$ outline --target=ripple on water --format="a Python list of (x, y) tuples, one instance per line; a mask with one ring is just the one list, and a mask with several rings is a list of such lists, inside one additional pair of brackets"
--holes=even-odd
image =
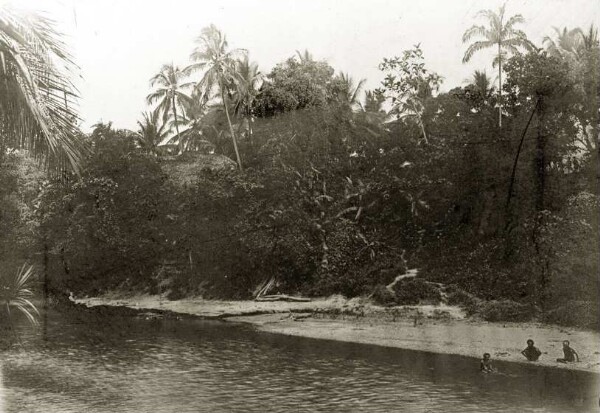
[(26, 348), (7, 352), (0, 363), (0, 405), (5, 413), (22, 412), (40, 413), (177, 412), (430, 412), (573, 412), (588, 411), (595, 402), (598, 377), (580, 373), (531, 368), (505, 363), (498, 364), (509, 376), (480, 375), (473, 359), (257, 333), (246, 327), (220, 323), (186, 320), (146, 320), (122, 318), (94, 318), (89, 315), (63, 315), (50, 313), (45, 329), (23, 331)]

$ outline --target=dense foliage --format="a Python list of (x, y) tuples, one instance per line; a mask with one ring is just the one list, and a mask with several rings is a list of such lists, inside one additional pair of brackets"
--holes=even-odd
[[(502, 96), (485, 74), (477, 71), (471, 84), (438, 93), (442, 77), (428, 70), (419, 46), (383, 61), (380, 67), (387, 75), (379, 91), (367, 92), (365, 104), (356, 104), (362, 82), (355, 86), (350, 78), (306, 53), (278, 63), (262, 82), (258, 69), (247, 61), (235, 61), (222, 34), (211, 25), (193, 57), (195, 64), (215, 71), (193, 86), (191, 95), (176, 95), (187, 68), (165, 83), (158, 112), (146, 115), (140, 133), (115, 129), (109, 124), (98, 124), (87, 140), (91, 149), (82, 166), (82, 177), (40, 182), (22, 157), (0, 164), (2, 214), (0, 218), (2, 260), (23, 251), (34, 251), (55, 291), (93, 294), (117, 288), (163, 294), (170, 297), (199, 294), (209, 297), (249, 298), (268, 285), (270, 292), (315, 295), (339, 293), (349, 296), (365, 295), (387, 304), (410, 304), (443, 299), (437, 285), (446, 285), (445, 300), (465, 306), (489, 320), (524, 320), (536, 316), (564, 324), (593, 325), (597, 312), (573, 315), (598, 306), (598, 94), (598, 41), (582, 42), (576, 56), (566, 57), (537, 49), (502, 60)], [(158, 145), (170, 116), (176, 131), (177, 157), (161, 156)], [(419, 268), (419, 277), (405, 282), (393, 291), (385, 287), (409, 268)], [(212, 149), (208, 155), (183, 142), (191, 136)], [(179, 116), (187, 126), (179, 131)], [(382, 109), (386, 98), (392, 111)], [(502, 126), (497, 123), (501, 102)], [(42, 187), (31, 191), (31, 181)]]

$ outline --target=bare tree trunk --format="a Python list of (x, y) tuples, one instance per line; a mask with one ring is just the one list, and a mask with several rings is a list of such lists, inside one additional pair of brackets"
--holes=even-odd
[(178, 146), (179, 148), (179, 154), (183, 154), (183, 143), (178, 126), (177, 116), (176, 103), (174, 95), (172, 98), (172, 105), (174, 117), (175, 126), (178, 138), (179, 138)]
[(44, 274), (43, 297), (44, 295), (43, 314), (42, 337), (44, 341), (47, 341), (47, 321), (49, 294), (49, 249), (47, 240), (45, 235), (44, 238), (44, 251), (43, 258)]
[(502, 63), (501, 48), (501, 44), (499, 41), (498, 45), (498, 49), (499, 77), (499, 99), (498, 103), (499, 109), (499, 128), (503, 127), (502, 126)]
[(535, 113), (539, 103), (539, 100), (536, 100), (536, 103), (532, 111), (525, 128), (523, 131), (519, 145), (517, 151), (513, 165), (509, 186), (506, 204), (506, 210), (508, 213), (513, 192), (514, 182), (515, 182), (516, 170), (520, 154), (525, 137), (530, 124), (534, 114)]
[(428, 143), (428, 140), (424, 126), (424, 125), (421, 114), (420, 113), (417, 109), (416, 104), (415, 106), (414, 102), (411, 102), (412, 105), (418, 120), (419, 125), (423, 134), (423, 136), (425, 143)]
[(546, 164), (545, 154), (546, 138), (543, 132), (543, 114), (538, 110), (538, 124), (536, 144), (536, 155), (534, 165), (536, 180), (536, 211), (542, 211), (545, 207), (545, 162)]
[(233, 143), (237, 161), (239, 169), (241, 172), (243, 169), (241, 159), (239, 153), (234, 131), (233, 127), (228, 110), (227, 105), (226, 95), (223, 90), (222, 83), (221, 86), (221, 95), (230, 131)]

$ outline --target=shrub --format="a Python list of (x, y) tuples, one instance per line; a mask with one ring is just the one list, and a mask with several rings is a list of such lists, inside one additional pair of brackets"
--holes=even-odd
[(491, 301), (483, 301), (478, 304), (475, 309), (475, 312), (481, 316), (484, 320), (494, 322), (502, 321), (517, 322), (530, 321), (536, 316), (537, 312), (536, 308), (527, 304), (523, 304), (510, 300), (493, 300)]
[(460, 288), (454, 285), (449, 285), (446, 290), (447, 296), (447, 303), (450, 305), (457, 305), (467, 310), (468, 313), (472, 312), (477, 305), (478, 305), (480, 301), (475, 295), (471, 294)]
[(583, 301), (576, 301), (572, 300), (561, 306), (546, 312), (543, 317), (543, 321), (566, 326), (573, 326), (600, 330), (600, 311), (597, 302)]
[(371, 296), (372, 300), (377, 304), (385, 306), (390, 306), (395, 304), (396, 298), (394, 293), (387, 289), (385, 285), (380, 284), (375, 287)]
[(418, 278), (403, 281), (395, 285), (395, 300), (397, 304), (404, 305), (413, 305), (425, 302), (439, 303), (441, 300), (441, 294), (438, 288), (430, 283)]

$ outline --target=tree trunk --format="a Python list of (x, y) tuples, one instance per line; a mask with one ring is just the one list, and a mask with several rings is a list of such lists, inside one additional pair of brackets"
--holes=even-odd
[(226, 95), (223, 90), (222, 83), (221, 85), (221, 95), (230, 131), (234, 148), (239, 169), (241, 171), (243, 170), (241, 160), (239, 153), (234, 131), (233, 127), (228, 110), (227, 105)]
[(49, 253), (48, 242), (45, 236), (44, 239), (44, 244), (43, 265), (44, 269), (43, 276), (43, 297), (44, 295), (42, 330), (42, 339), (47, 342), (47, 324), (48, 326), (47, 318), (48, 311), (49, 291)]
[(252, 104), (248, 103), (247, 107), (247, 111), (248, 131), (248, 138), (251, 148), (252, 146), (252, 132), (253, 134), (252, 127), (252, 118), (253, 120), (251, 109), (251, 105)]
[(178, 127), (177, 116), (176, 103), (174, 95), (172, 98), (172, 105), (174, 117), (175, 126), (177, 134), (179, 141), (178, 145), (179, 149), (179, 154), (180, 156), (183, 152), (183, 143), (181, 135), (180, 137), (180, 132)]
[(536, 153), (534, 163), (534, 170), (536, 178), (536, 193), (535, 206), (537, 212), (544, 210), (545, 206), (545, 154), (546, 138), (543, 132), (543, 114), (540, 109), (538, 112), (538, 123), (536, 143)]
[(502, 126), (502, 63), (501, 48), (501, 44), (499, 41), (498, 45), (498, 49), (499, 77), (499, 99), (498, 103), (499, 109), (499, 128), (503, 127)]
[(411, 106), (412, 105), (418, 120), (419, 125), (423, 134), (423, 136), (425, 143), (428, 143), (428, 140), (425, 129), (421, 114), (420, 113), (417, 109), (416, 104), (415, 106), (414, 102), (411, 102)]
[(523, 132), (518, 146), (517, 151), (513, 165), (511, 175), (507, 197), (506, 206), (506, 212), (508, 213), (510, 206), (516, 174), (516, 170), (523, 143), (528, 129), (532, 119), (535, 113), (539, 103), (539, 100), (537, 100)]

